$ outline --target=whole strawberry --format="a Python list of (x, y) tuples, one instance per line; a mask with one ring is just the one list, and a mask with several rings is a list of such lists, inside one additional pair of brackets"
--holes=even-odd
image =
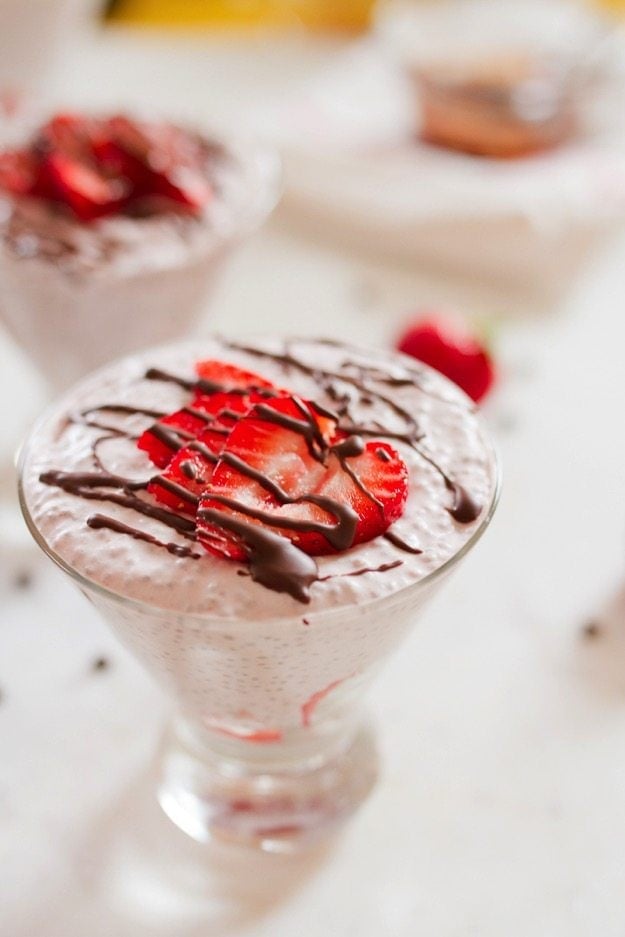
[(487, 350), (471, 332), (454, 321), (438, 316), (425, 316), (415, 321), (403, 334), (397, 343), (398, 350), (419, 360), (435, 369), (454, 382), (475, 402), (481, 401), (491, 389), (495, 380), (495, 371), (493, 362)]

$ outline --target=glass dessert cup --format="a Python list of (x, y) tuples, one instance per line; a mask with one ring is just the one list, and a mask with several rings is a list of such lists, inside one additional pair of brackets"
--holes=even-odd
[(477, 155), (503, 159), (521, 157), (556, 147), (574, 136), (579, 126), (579, 103), (572, 89), (568, 87), (560, 71), (537, 59), (499, 57), (489, 60), (442, 65), (414, 69), (411, 74), (419, 102), (421, 115), (419, 134), (424, 141), (441, 147)]
[(383, 0), (376, 8), (375, 27), (384, 47), (405, 75), (407, 93), (412, 95), (415, 132), (426, 142), (450, 150), (498, 159), (518, 158), (560, 147), (587, 130), (589, 105), (597, 95), (602, 69), (600, 62), (609, 27), (605, 20), (580, 4), (571, 4), (557, 0), (506, 0), (496, 4), (485, 0)]
[[(0, 317), (8, 331), (28, 355), (54, 393), (65, 389), (80, 377), (113, 358), (151, 344), (160, 344), (190, 333), (200, 316), (231, 252), (262, 225), (278, 203), (281, 189), (281, 168), (276, 153), (238, 141), (225, 141), (224, 149), (236, 166), (237, 177), (234, 188), (208, 219), (200, 221), (190, 240), (159, 218), (142, 220), (123, 218), (122, 246), (114, 263), (87, 262), (86, 269), (71, 267), (72, 259), (55, 245), (50, 256), (40, 256), (35, 248), (38, 237), (36, 222), (22, 237), (19, 255), (0, 240), (0, 273), (4, 290), (0, 302)], [(6, 220), (0, 203), (0, 226)], [(39, 241), (50, 243), (44, 232)]]
[(24, 491), (22, 472), (28, 455), (28, 442), (20, 455), (20, 499), (26, 523), (39, 546), (72, 579), (103, 616), (125, 646), (135, 654), (174, 701), (175, 714), (165, 735), (160, 756), (159, 802), (168, 817), (185, 832), (199, 841), (215, 838), (274, 851), (292, 851), (336, 829), (365, 800), (375, 781), (377, 765), (372, 736), (362, 713), (366, 692), (388, 655), (399, 645), (425, 604), (480, 539), (494, 515), (500, 489), (495, 454), (493, 492), (470, 539), (442, 565), (417, 582), (390, 595), (361, 604), (331, 608), (308, 614), (305, 604), (297, 616), (255, 621), (178, 613), (124, 597), (79, 574), (50, 547), (30, 513)]

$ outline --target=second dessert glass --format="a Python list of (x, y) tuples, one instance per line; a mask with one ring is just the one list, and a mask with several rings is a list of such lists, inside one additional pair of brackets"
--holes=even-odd
[[(234, 140), (209, 141), (227, 160), (227, 172), (223, 174), (224, 191), (193, 230), (181, 222), (177, 231), (175, 216), (146, 218), (121, 217), (107, 218), (97, 232), (98, 250), (93, 249), (90, 226), (67, 222), (67, 232), (57, 230), (35, 199), (20, 207), (19, 229), (11, 234), (11, 246), (0, 231), (0, 274), (3, 290), (0, 299), (0, 315), (8, 331), (30, 357), (55, 393), (64, 389), (81, 376), (118, 355), (183, 336), (191, 330), (203, 309), (230, 252), (265, 221), (280, 198), (281, 168), (277, 154), (251, 143)], [(9, 221), (11, 201), (0, 199), (0, 229)], [(109, 241), (115, 253), (112, 263), (109, 257)], [(82, 237), (81, 227), (90, 235)]]
[[(497, 504), (499, 484), (496, 456), (492, 454), (495, 479), (491, 497), (472, 536), (448, 561), (420, 581), (383, 598), (361, 604), (298, 615), (270, 620), (238, 620), (181, 613), (155, 607), (121, 596), (78, 573), (50, 547), (30, 513), (21, 482), (20, 497), (25, 519), (38, 545), (74, 581), (124, 643), (139, 658), (175, 702), (175, 714), (166, 733), (160, 755), (159, 800), (165, 812), (184, 831), (201, 842), (212, 837), (275, 851), (291, 851), (334, 829), (364, 801), (374, 783), (377, 764), (372, 736), (363, 714), (366, 691), (388, 655), (398, 646), (429, 599), (471, 550), (490, 523)], [(22, 471), (37, 437), (36, 427), (21, 456)]]

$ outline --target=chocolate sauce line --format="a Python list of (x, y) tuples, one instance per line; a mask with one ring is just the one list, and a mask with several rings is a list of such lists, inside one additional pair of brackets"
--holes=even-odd
[(195, 436), (191, 433), (177, 428), (171, 428), (161, 423), (157, 422), (151, 426), (149, 432), (160, 442), (173, 452), (176, 452), (189, 442), (194, 440)]
[(250, 386), (243, 388), (208, 380), (202, 378), (186, 379), (162, 369), (152, 367), (145, 372), (144, 379), (172, 383), (188, 391), (197, 391), (209, 395), (220, 392), (241, 396), (246, 396), (252, 391), (268, 398), (276, 396), (278, 392), (271, 388)]
[[(453, 497), (453, 504), (447, 511), (459, 523), (470, 523), (478, 517), (481, 509), (461, 485), (449, 478), (442, 468), (416, 444), (423, 438), (411, 413), (390, 398), (356, 378), (322, 369), (306, 364), (289, 352), (276, 353), (254, 348), (238, 342), (226, 342), (227, 347), (258, 357), (263, 357), (283, 365), (291, 366), (310, 376), (323, 379), (322, 383), (327, 393), (333, 392), (336, 397), (336, 388), (331, 382), (337, 379), (352, 386), (361, 393), (372, 395), (391, 408), (407, 424), (404, 431), (391, 431), (381, 427), (371, 427), (360, 425), (351, 421), (347, 424), (339, 424), (339, 429), (352, 435), (376, 436), (380, 435), (403, 442), (410, 446), (436, 470)], [(261, 404), (257, 406), (261, 417), (296, 431), (302, 431), (299, 422)], [(160, 379), (173, 381), (186, 388), (190, 382), (157, 369), (150, 369), (146, 376), (152, 375)], [(310, 437), (310, 424), (306, 424), (308, 428), (304, 432), (311, 455), (320, 461), (321, 453), (316, 451)], [(363, 485), (360, 489), (382, 508), (381, 502)], [(360, 486), (358, 477), (347, 469), (354, 482)], [(363, 366), (355, 365), (362, 371)]]
[(322, 582), (337, 578), (356, 577), (369, 573), (386, 572), (404, 565), (402, 560), (397, 560), (392, 562), (383, 564), (377, 567), (365, 567), (349, 572), (332, 574), (318, 578), (317, 581)]
[(85, 417), (93, 413), (104, 412), (118, 413), (128, 415), (144, 415), (155, 419), (159, 419), (167, 415), (167, 411), (163, 411), (127, 405), (115, 404), (106, 404), (88, 408), (79, 412)]
[(121, 522), (109, 516), (100, 514), (94, 514), (87, 518), (87, 525), (93, 529), (109, 529), (117, 533), (127, 535), (137, 540), (143, 541), (151, 545), (166, 549), (170, 553), (176, 556), (185, 558), (200, 559), (202, 555), (185, 546), (169, 542), (162, 541), (148, 533)]
[(445, 509), (458, 523), (465, 524), (470, 523), (479, 517), (481, 508), (461, 484), (451, 479), (435, 460), (414, 443), (411, 447), (419, 456), (430, 464), (441, 477), (447, 489), (453, 496), (452, 506)]
[[(458, 401), (444, 397), (425, 387), (422, 382), (424, 371), (402, 365), (406, 377), (396, 377), (379, 370), (374, 366), (364, 365), (354, 362), (348, 361), (342, 363), (342, 366), (353, 366), (361, 370), (366, 369), (368, 376), (372, 379), (391, 387), (415, 386), (424, 394), (440, 402), (448, 405), (465, 407), (469, 412), (474, 412), (477, 408), (463, 401)], [(355, 346), (343, 341), (332, 339), (317, 338), (309, 340), (315, 343), (352, 352), (357, 355), (361, 355), (363, 351), (362, 347)], [(305, 338), (301, 338), (297, 340), (299, 344), (308, 342)]]
[(395, 547), (403, 551), (413, 555), (421, 555), (423, 552), (420, 548), (410, 545), (399, 536), (391, 530), (387, 530), (382, 536)]
[(137, 437), (118, 427), (98, 421), (89, 419), (80, 412), (68, 414), (68, 422), (104, 431), (121, 438), (133, 439)]
[(230, 341), (225, 343), (227, 347), (258, 357), (263, 357), (280, 364), (293, 367), (310, 377), (314, 378), (324, 386), (324, 390), (331, 395), (330, 387), (336, 393), (336, 387), (331, 383), (337, 380), (352, 386), (361, 393), (372, 396), (384, 403), (406, 422), (408, 429), (403, 435), (412, 441), (419, 433), (416, 423), (410, 412), (389, 397), (371, 387), (362, 380), (343, 373), (329, 371), (325, 369), (309, 365), (289, 352), (275, 353), (253, 348), (240, 343)]
[(108, 433), (98, 437), (92, 442), (92, 456), (94, 464), (98, 468), (104, 473), (106, 473), (106, 469), (99, 454), (100, 445), (105, 441), (119, 438), (117, 434), (112, 434)]
[[(362, 454), (365, 448), (362, 441), (355, 433), (330, 448), (323, 435), (318, 424), (304, 403), (298, 398), (293, 398), (294, 402), (304, 419), (300, 420), (275, 410), (268, 405), (256, 404), (255, 411), (262, 420), (281, 426), (303, 436), (312, 457), (326, 465), (328, 451), (333, 451), (337, 454), (342, 470), (346, 472), (355, 484), (377, 507), (383, 514), (385, 506), (367, 487), (347, 462), (347, 458)], [(344, 513), (344, 508), (335, 501), (329, 511), (341, 520), (341, 514), (336, 511)], [(260, 473), (256, 479), (261, 485), (266, 477)], [(342, 550), (352, 546), (350, 541)], [(296, 503), (292, 501), (282, 501), (282, 503)], [(281, 492), (280, 498), (285, 497), (285, 493)], [(325, 411), (330, 415), (332, 411)]]
[[(224, 452), (221, 456), (221, 460), (236, 470), (255, 481), (265, 490), (272, 494), (281, 505), (308, 503), (316, 504), (336, 519), (337, 523), (329, 527), (325, 525), (318, 525), (317, 531), (307, 522), (301, 521), (298, 530), (305, 532), (321, 532), (336, 549), (348, 549), (353, 543), (359, 516), (348, 504), (343, 504), (330, 497), (312, 494), (292, 497), (278, 484), (232, 453)], [(250, 513), (241, 502), (233, 502), (240, 506), (241, 513)], [(285, 528), (279, 521), (270, 525)], [(328, 531), (333, 531), (329, 537)], [(335, 544), (345, 544), (340, 547)]]
[(208, 463), (216, 464), (219, 460), (219, 456), (203, 443), (196, 439), (189, 444), (188, 448), (199, 453)]
[[(305, 533), (320, 533), (338, 551), (343, 551), (352, 546), (359, 515), (349, 506), (340, 504), (332, 499), (312, 494), (293, 499), (284, 493), (286, 499), (285, 504), (294, 504), (304, 502), (310, 502), (337, 516), (338, 523), (331, 525), (279, 515), (271, 512), (266, 512), (236, 500), (211, 491), (207, 494), (211, 500), (264, 524), (269, 527)], [(199, 517), (204, 517), (204, 508), (197, 512)]]
[[(357, 378), (308, 365), (290, 352), (276, 353), (251, 347), (241, 343), (231, 341), (224, 343), (228, 347), (256, 357), (266, 358), (284, 366), (290, 366), (311, 377), (323, 378), (325, 392), (336, 395), (336, 387), (331, 383), (335, 379), (352, 386), (361, 393), (373, 396), (387, 405), (406, 423), (406, 429), (400, 432), (358, 425), (352, 421), (346, 425), (339, 423), (339, 428), (346, 432), (361, 435), (383, 435), (388, 438), (405, 442), (438, 471), (448, 489), (454, 495), (454, 504), (447, 510), (459, 523), (468, 523), (477, 518), (480, 510), (462, 486), (450, 479), (435, 461), (416, 445), (422, 437), (418, 429), (416, 422), (410, 413), (390, 398)], [(356, 364), (361, 373), (366, 373), (366, 367)], [(415, 383), (425, 394), (426, 392), (415, 378)]]
[(40, 481), (45, 484), (56, 486), (72, 494), (74, 488), (117, 488), (132, 491), (145, 490), (148, 482), (129, 479), (114, 474), (91, 472), (67, 472), (51, 470), (40, 474)]
[(225, 409), (216, 414), (213, 414), (201, 409), (190, 406), (182, 407), (180, 411), (204, 422), (210, 427), (211, 431), (226, 436), (230, 434), (232, 427), (228, 427), (220, 423), (220, 418), (224, 416), (232, 418), (233, 417), (237, 422), (243, 414), (233, 411)]
[(259, 418), (266, 422), (277, 425), (300, 435), (304, 438), (311, 456), (317, 461), (323, 463), (328, 449), (328, 445), (320, 431), (318, 425), (303, 403), (294, 398), (295, 403), (305, 419), (300, 420), (287, 414), (280, 412), (265, 404), (257, 404), (254, 409)]
[(231, 515), (212, 508), (206, 508), (198, 512), (206, 520), (220, 528), (236, 534), (244, 543), (249, 555), (250, 578), (275, 591), (288, 593), (297, 600), (304, 603), (310, 602), (310, 587), (318, 578), (318, 569), (315, 560), (299, 549), (288, 539), (256, 524), (250, 524)]
[(360, 435), (352, 434), (332, 446), (331, 450), (338, 458), (342, 469), (352, 480), (357, 487), (371, 500), (382, 514), (384, 513), (384, 506), (380, 500), (372, 493), (362, 481), (354, 469), (348, 464), (347, 459), (360, 456), (365, 450), (365, 443)]
[[(191, 539), (195, 539), (195, 524), (192, 520), (143, 500), (132, 492), (146, 489), (148, 483), (129, 480), (118, 476), (95, 473), (71, 473), (56, 471), (49, 471), (40, 475), (40, 481), (45, 484), (57, 487), (71, 494), (90, 500), (115, 503), (120, 506), (135, 510), (158, 521)], [(110, 490), (116, 488), (120, 491)]]
[(158, 368), (151, 367), (144, 374), (145, 379), (175, 384), (185, 390), (192, 391), (196, 389), (197, 384), (197, 380), (188, 380)]
[(158, 475), (151, 479), (151, 484), (156, 484), (188, 503), (195, 506), (199, 504), (199, 497), (190, 491), (185, 487), (162, 475)]
[(301, 413), (305, 423), (309, 427), (309, 431), (311, 438), (311, 444), (309, 444), (309, 438), (306, 430), (304, 433), (305, 438), (311, 452), (314, 456), (314, 445), (316, 442), (320, 456), (320, 461), (325, 464), (325, 460), (329, 447), (317, 421), (303, 401), (295, 395), (292, 399), (298, 411)]
[(369, 489), (362, 481), (356, 472), (346, 461), (346, 457), (341, 457), (339, 461), (343, 470), (352, 480), (356, 486), (378, 509), (383, 516), (385, 511), (384, 504)]

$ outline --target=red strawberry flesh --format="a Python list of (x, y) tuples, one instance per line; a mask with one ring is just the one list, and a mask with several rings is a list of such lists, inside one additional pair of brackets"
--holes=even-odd
[(58, 200), (68, 205), (81, 221), (90, 221), (103, 216), (111, 214), (123, 204), (125, 192), (118, 180), (108, 180), (86, 164), (68, 156), (54, 153), (44, 158), (43, 170), (55, 189)]
[(58, 114), (41, 127), (29, 145), (24, 150), (0, 152), (0, 187), (15, 196), (29, 195), (65, 205), (81, 221), (87, 223), (104, 216), (128, 210), (144, 213), (170, 209), (198, 215), (214, 195), (206, 174), (205, 145), (199, 137), (167, 124), (138, 123), (124, 117), (100, 119), (71, 114)]
[(198, 381), (193, 399), (189, 405), (163, 418), (143, 433), (138, 442), (138, 447), (147, 452), (151, 460), (164, 471), (150, 482), (148, 489), (156, 498), (173, 509), (191, 514), (195, 513), (197, 501), (210, 479), (214, 465), (236, 423), (255, 404), (263, 401), (268, 397), (281, 392), (273, 388), (270, 382), (255, 373), (226, 362), (211, 359), (199, 362), (196, 366)]
[(202, 511), (235, 515), (238, 521), (266, 526), (281, 534), (309, 555), (327, 554), (343, 550), (383, 533), (402, 512), (407, 492), (407, 469), (397, 453), (385, 443), (373, 442), (353, 446), (349, 455), (345, 435), (335, 436), (336, 424), (310, 404), (293, 397), (282, 397), (256, 405), (233, 429), (199, 505), (198, 528), (200, 539), (209, 551), (235, 559), (244, 559), (247, 555), (246, 545), (235, 535), (226, 533), (219, 525), (205, 521)]
[(495, 372), (492, 360), (487, 351), (473, 335), (440, 318), (425, 318), (418, 321), (405, 332), (398, 342), (398, 349), (437, 370), (462, 388), (468, 396), (476, 402), (482, 401), (491, 388), (495, 379)]

